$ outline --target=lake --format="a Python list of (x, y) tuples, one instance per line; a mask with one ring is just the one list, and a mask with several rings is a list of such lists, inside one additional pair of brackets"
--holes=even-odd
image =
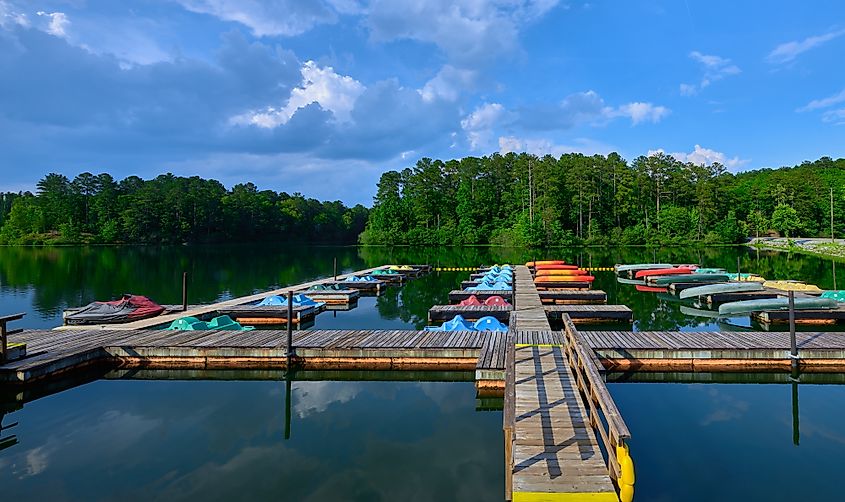
[[(218, 372), (211, 381), (179, 380), (167, 372), (148, 373), (142, 381), (114, 372), (89, 376), (83, 384), (30, 401), (20, 408), (7, 393), (0, 393), (3, 424), (19, 423), (2, 435), (16, 434), (18, 443), (0, 450), (0, 492), (9, 499), (70, 500), (230, 500), (234, 499), (335, 500), (501, 500), (504, 482), (501, 413), (476, 397), (471, 374), (328, 374), (317, 380), (285, 382), (280, 373)], [(828, 289), (837, 281), (831, 260), (734, 248), (676, 249), (545, 250), (481, 248), (375, 248), (284, 246), (249, 246), (56, 248), (0, 248), (0, 313), (27, 312), (19, 328), (51, 328), (61, 323), (62, 309), (131, 292), (148, 296), (161, 303), (181, 303), (181, 271), (188, 271), (190, 303), (207, 303), (331, 275), (335, 257), (341, 272), (390, 263), (428, 263), (443, 267), (472, 267), (482, 264), (558, 258), (596, 268), (641, 261), (697, 262), (709, 266), (740, 269), (774, 279), (799, 278)], [(845, 435), (839, 424), (845, 409), (845, 387), (839, 374), (796, 385), (767, 383), (766, 376), (733, 375), (715, 383), (614, 382), (608, 385), (632, 432), (631, 449), (637, 471), (636, 500), (827, 500), (839, 497), (837, 476)], [(415, 329), (424, 326), (429, 306), (443, 303), (469, 272), (439, 272), (388, 290), (379, 297), (363, 297), (355, 310), (320, 314), (315, 329)], [(636, 292), (633, 286), (618, 284), (611, 272), (596, 272), (595, 288), (607, 290), (610, 303), (623, 303), (634, 309), (635, 330), (730, 330), (744, 327), (684, 315), (672, 297)]]

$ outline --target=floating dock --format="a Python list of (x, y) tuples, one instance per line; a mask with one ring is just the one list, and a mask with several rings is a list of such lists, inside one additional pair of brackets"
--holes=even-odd
[(303, 294), (315, 301), (325, 303), (328, 305), (347, 305), (357, 302), (360, 295), (359, 290), (349, 289), (344, 289), (342, 290), (301, 290), (296, 292), (295, 294)]
[(624, 305), (547, 305), (543, 307), (550, 320), (561, 320), (564, 314), (568, 316), (574, 322), (633, 322), (633, 311), (628, 307)]
[(482, 301), (493, 296), (500, 296), (510, 302), (513, 296), (513, 291), (509, 290), (492, 290), (476, 291), (454, 290), (449, 293), (449, 301), (452, 303), (457, 303), (467, 299), (471, 296), (475, 296)]
[(380, 294), (386, 286), (386, 282), (381, 280), (371, 281), (345, 281), (340, 280), (332, 282), (328, 282), (325, 284), (335, 284), (345, 288), (346, 289), (353, 289), (365, 292), (375, 292), (376, 294)]
[(468, 320), (474, 321), (487, 316), (491, 316), (502, 322), (506, 322), (509, 320), (512, 307), (508, 306), (497, 306), (475, 305), (462, 306), (460, 305), (436, 305), (431, 308), (428, 313), (428, 319), (430, 322), (447, 321), (459, 315)]
[[(835, 309), (825, 309), (811, 310), (800, 309), (794, 311), (795, 322), (801, 324), (829, 324), (845, 322), (845, 308), (840, 307)], [(763, 323), (785, 323), (789, 321), (789, 314), (788, 310), (773, 310), (769, 311), (753, 312), (752, 317)]]
[(598, 304), (607, 302), (607, 293), (601, 290), (560, 290), (538, 291), (542, 303), (565, 304)]
[(543, 290), (570, 289), (578, 290), (579, 289), (588, 290), (591, 286), (590, 282), (551, 281), (549, 282), (544, 282), (536, 283), (536, 288), (541, 291)]
[[(218, 315), (227, 315), (244, 325), (267, 325), (286, 324), (288, 321), (288, 306), (272, 305), (263, 306), (255, 305), (237, 305), (239, 306), (222, 307), (217, 310)], [(317, 314), (323, 311), (323, 306), (298, 306), (294, 305), (292, 308), (293, 317), (291, 321), (295, 324), (301, 324), (305, 322), (312, 321)]]
[[(480, 283), (480, 281), (471, 280), (469, 281), (462, 281), (461, 284), (461, 289), (465, 289), (469, 287), (478, 286)], [(501, 281), (510, 284), (511, 284), (510, 281)]]

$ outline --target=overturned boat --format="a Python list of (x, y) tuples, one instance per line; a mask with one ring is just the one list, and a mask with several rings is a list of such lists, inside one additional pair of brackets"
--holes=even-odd
[(70, 325), (113, 324), (130, 322), (160, 315), (166, 309), (145, 296), (126, 294), (118, 300), (101, 302), (96, 301), (80, 308), (66, 310), (63, 315), (65, 324)]

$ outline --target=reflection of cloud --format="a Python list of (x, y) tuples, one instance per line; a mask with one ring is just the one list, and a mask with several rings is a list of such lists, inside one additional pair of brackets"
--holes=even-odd
[(20, 477), (20, 478), (37, 475), (45, 471), (49, 463), (48, 458), (50, 452), (47, 450), (45, 446), (38, 447), (28, 451), (25, 456), (26, 466), (25, 472)]
[(716, 389), (708, 389), (707, 393), (716, 409), (703, 417), (700, 423), (704, 427), (719, 422), (723, 422), (740, 419), (749, 410), (749, 402), (740, 400), (732, 396), (722, 393)]
[(346, 403), (355, 398), (362, 390), (362, 384), (358, 382), (338, 382), (325, 381), (321, 382), (299, 382), (293, 390), (296, 395), (292, 407), (300, 418), (304, 418), (310, 415), (324, 412), (332, 403)]

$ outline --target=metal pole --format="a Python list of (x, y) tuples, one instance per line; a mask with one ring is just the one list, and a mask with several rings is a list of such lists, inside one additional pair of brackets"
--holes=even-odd
[(287, 334), (286, 371), (290, 372), (291, 365), (291, 361), (293, 353), (292, 340), (293, 311), (293, 292), (288, 290), (287, 297)]
[(741, 257), (737, 256), (737, 280), (740, 281), (742, 280), (741, 274), (740, 263), (740, 258)]
[(182, 308), (183, 312), (187, 310), (188, 300), (187, 283), (187, 279), (188, 273), (185, 271), (183, 271), (182, 280)]
[(6, 362), (7, 356), (7, 352), (8, 348), (7, 343), (7, 329), (6, 322), (2, 321), (0, 324), (0, 363)]
[(788, 294), (789, 318), (790, 344), (790, 350), (791, 368), (793, 372), (798, 371), (798, 352), (796, 338), (794, 296), (794, 291), (789, 291)]
[(291, 396), (292, 392), (291, 373), (290, 368), (286, 368), (286, 387), (285, 410), (285, 426), (284, 437), (286, 440), (290, 439), (291, 421)]
[(337, 279), (337, 259), (338, 258), (334, 257), (333, 262), (333, 273), (334, 281), (338, 280)]

